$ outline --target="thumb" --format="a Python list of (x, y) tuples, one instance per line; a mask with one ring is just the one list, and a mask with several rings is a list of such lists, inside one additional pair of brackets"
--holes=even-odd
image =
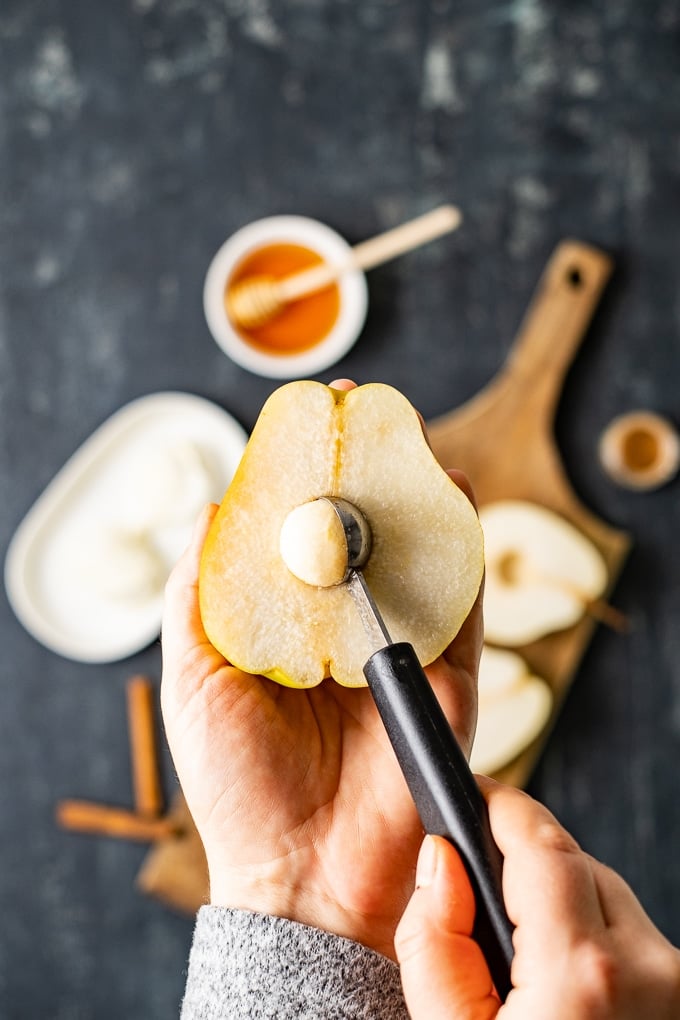
[(474, 894), (461, 859), (454, 847), (441, 837), (426, 836), (419, 855), (415, 890), (397, 928), (395, 946), (407, 1006), (413, 1020), (449, 1020), (453, 1015), (459, 1020), (491, 1020), (497, 1015), (500, 1004), (494, 992), (489, 971), (480, 948), (471, 937), (475, 911)]

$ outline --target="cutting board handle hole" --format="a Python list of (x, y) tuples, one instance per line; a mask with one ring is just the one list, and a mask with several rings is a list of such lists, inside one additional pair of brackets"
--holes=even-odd
[(584, 283), (582, 272), (578, 267), (572, 266), (567, 271), (566, 276), (568, 284), (574, 289), (579, 289)]

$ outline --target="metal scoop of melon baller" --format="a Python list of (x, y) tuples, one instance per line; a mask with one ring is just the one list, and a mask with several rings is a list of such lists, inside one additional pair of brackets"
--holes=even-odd
[(370, 526), (362, 514), (351, 502), (327, 496), (342, 524), (347, 544), (348, 564), (344, 581), (353, 599), (373, 652), (363, 670), (380, 715), (426, 832), (448, 838), (460, 853), (475, 893), (476, 913), (473, 935), (484, 953), (498, 995), (503, 1002), (511, 989), (510, 971), (513, 954), (512, 936), (513, 926), (507, 916), (501, 890), (502, 858), (491, 833), (486, 805), (452, 729), (440, 706), (411, 644), (404, 642), (393, 643), (361, 571), (371, 552)]

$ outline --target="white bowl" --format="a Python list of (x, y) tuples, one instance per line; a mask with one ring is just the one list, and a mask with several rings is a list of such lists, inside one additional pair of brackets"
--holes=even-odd
[(340, 360), (356, 342), (365, 321), (368, 303), (368, 293), (364, 274), (359, 270), (347, 270), (338, 280), (340, 304), (338, 317), (326, 337), (310, 349), (294, 354), (268, 354), (248, 344), (231, 323), (224, 306), (224, 293), (228, 280), (239, 263), (253, 251), (270, 244), (298, 244), (316, 251), (327, 263), (339, 265), (345, 262), (351, 250), (346, 241), (328, 226), (310, 218), (299, 216), (276, 216), (257, 220), (240, 229), (225, 242), (213, 258), (206, 275), (203, 297), (206, 320), (216, 342), (231, 359), (242, 367), (261, 376), (284, 379), (301, 378), (313, 375), (330, 367)]

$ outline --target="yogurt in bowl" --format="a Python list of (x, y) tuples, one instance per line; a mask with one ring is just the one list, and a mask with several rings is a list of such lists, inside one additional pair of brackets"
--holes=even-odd
[(363, 328), (368, 306), (368, 292), (364, 273), (357, 268), (344, 269), (335, 282), (322, 290), (287, 305), (267, 322), (257, 327), (247, 329), (231, 320), (227, 310), (226, 299), (229, 288), (251, 276), (269, 275), (280, 278), (321, 263), (344, 267), (352, 251), (348, 243), (330, 227), (310, 218), (299, 216), (274, 216), (255, 221), (240, 229), (225, 242), (213, 258), (206, 275), (203, 297), (206, 320), (215, 341), (234, 362), (257, 375), (281, 379), (303, 378), (314, 375), (334, 365), (351, 349)]

